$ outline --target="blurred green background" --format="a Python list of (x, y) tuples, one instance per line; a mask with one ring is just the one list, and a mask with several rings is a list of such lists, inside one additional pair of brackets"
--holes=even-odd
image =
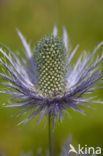
[[(75, 61), (76, 57), (79, 56), (81, 51), (85, 49), (88, 52), (92, 52), (94, 48), (103, 38), (103, 0), (41, 0), (0, 0), (0, 41), (9, 47), (10, 47), (12, 51), (21, 50), (21, 53), (23, 48), (18, 36), (16, 32), (16, 28), (19, 28), (26, 38), (31, 42), (33, 47), (37, 41), (46, 34), (51, 33), (54, 25), (56, 24), (58, 26), (60, 34), (62, 34), (62, 28), (64, 25), (67, 29), (70, 38), (70, 42), (73, 48), (78, 42), (81, 45), (74, 60)], [(8, 156), (20, 156), (21, 151), (27, 152), (31, 150), (33, 151), (34, 155), (39, 147), (43, 148), (43, 153), (48, 147), (48, 132), (47, 125), (45, 128), (45, 118), (38, 126), (37, 119), (32, 120), (28, 125), (23, 128), (17, 127), (18, 119), (12, 117), (13, 111), (10, 109), (0, 110), (0, 151), (2, 151)], [(72, 134), (72, 143), (76, 148), (77, 144), (92, 146), (96, 147), (97, 146), (103, 147), (103, 105), (96, 104), (92, 106), (97, 110), (84, 109), (88, 113), (85, 116), (79, 113), (69, 110), (72, 118), (70, 121), (67, 117), (65, 121), (61, 123), (56, 125), (55, 135), (56, 137), (56, 156), (65, 143), (69, 135)], [(1, 105), (7, 101), (8, 97), (4, 95), (0, 95), (0, 103)], [(103, 90), (101, 90), (97, 93), (100, 100), (103, 100)]]

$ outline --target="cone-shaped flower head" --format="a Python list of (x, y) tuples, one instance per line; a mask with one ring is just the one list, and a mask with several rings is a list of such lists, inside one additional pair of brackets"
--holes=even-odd
[(63, 41), (59, 38), (52, 35), (51, 36), (47, 36), (40, 40), (35, 48), (34, 53), (35, 64), (36, 64), (38, 75), (38, 90), (40, 94), (46, 97), (52, 97), (57, 96), (64, 93), (66, 83), (65, 82), (66, 67), (65, 65), (66, 57), (65, 52), (66, 50), (64, 46)]
[(19, 114), (27, 113), (28, 117), (23, 121), (29, 121), (35, 117), (36, 115), (41, 114), (40, 118), (40, 122), (45, 114), (51, 113), (51, 116), (53, 116), (55, 126), (55, 120), (58, 115), (64, 119), (63, 112), (68, 113), (67, 108), (77, 110), (81, 112), (80, 106), (90, 107), (86, 103), (102, 103), (101, 101), (91, 100), (95, 97), (88, 95), (100, 87), (96, 85), (101, 84), (101, 80), (103, 75), (99, 67), (99, 63), (103, 60), (103, 56), (99, 57), (95, 57), (95, 55), (98, 50), (103, 44), (103, 42), (99, 43), (90, 56), (83, 52), (77, 60), (75, 64), (73, 64), (72, 60), (78, 48), (78, 44), (72, 52), (70, 49), (70, 44), (68, 47), (68, 36), (66, 30), (67, 29), (63, 29), (63, 38), (58, 37), (56, 26), (53, 32), (51, 35), (47, 36), (40, 40), (32, 51), (26, 41), (22, 34), (18, 30), (18, 34), (22, 41), (23, 45), (25, 49), (26, 58), (21, 57), (23, 56), (18, 57), (12, 52), (4, 46), (0, 49), (0, 53), (5, 56), (6, 59), (0, 59), (1, 64), (3, 68), (4, 73), (0, 73), (0, 77), (4, 82), (0, 84), (7, 87), (5, 89), (0, 91), (2, 93), (9, 94), (12, 98), (13, 104), (6, 105), (6, 107), (14, 107), (19, 108)]

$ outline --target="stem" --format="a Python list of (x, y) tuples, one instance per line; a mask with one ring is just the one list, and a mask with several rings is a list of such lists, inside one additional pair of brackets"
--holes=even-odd
[(49, 113), (48, 116), (48, 121), (49, 135), (49, 155), (51, 156), (55, 156), (55, 141), (54, 130), (53, 123), (53, 119), (51, 119), (51, 113)]

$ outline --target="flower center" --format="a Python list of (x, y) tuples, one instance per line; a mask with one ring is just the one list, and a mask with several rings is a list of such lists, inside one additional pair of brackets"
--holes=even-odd
[(38, 76), (38, 89), (40, 93), (44, 96), (48, 97), (52, 97), (57, 96), (63, 93), (65, 88), (65, 62), (66, 58), (65, 53), (65, 48), (63, 43), (61, 39), (57, 37), (55, 37), (51, 35), (52, 36), (47, 36), (40, 40), (38, 43), (35, 48), (34, 55), (35, 63), (37, 68)]

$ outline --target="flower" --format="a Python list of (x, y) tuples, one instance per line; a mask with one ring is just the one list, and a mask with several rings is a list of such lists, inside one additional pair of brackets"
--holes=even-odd
[[(45, 37), (38, 42), (33, 51), (30, 49), (30, 45), (28, 44), (23, 36), (18, 29), (18, 34), (22, 42), (25, 49), (25, 54), (26, 58), (24, 58), (19, 54), (21, 56), (17, 56), (7, 48), (3, 46), (0, 50), (0, 53), (6, 58), (0, 60), (2, 66), (6, 71), (6, 73), (0, 73), (0, 77), (6, 83), (0, 83), (7, 88), (0, 91), (2, 93), (7, 94), (11, 96), (14, 104), (9, 104), (4, 107), (14, 107), (19, 108), (22, 114), (30, 111), (30, 113), (24, 121), (28, 122), (40, 113), (40, 122), (44, 115), (49, 113), (53, 119), (55, 126), (55, 121), (58, 115), (59, 116), (64, 119), (63, 112), (67, 113), (68, 108), (76, 110), (82, 112), (79, 106), (91, 107), (86, 104), (89, 103), (103, 103), (100, 101), (92, 101), (93, 96), (90, 97), (89, 94), (100, 87), (95, 87), (100, 83), (103, 76), (103, 72), (100, 71), (99, 64), (103, 59), (103, 55), (95, 59), (95, 55), (99, 48), (103, 45), (103, 41), (99, 43), (92, 53), (88, 56), (83, 52), (77, 60), (77, 62), (73, 66), (72, 59), (76, 52), (79, 46), (77, 45), (73, 51), (70, 50), (70, 46), (68, 46), (68, 37), (65, 27), (63, 30), (63, 38), (58, 37), (57, 28), (55, 27), (52, 34)], [(5, 51), (9, 51), (9, 55), (7, 52)]]

